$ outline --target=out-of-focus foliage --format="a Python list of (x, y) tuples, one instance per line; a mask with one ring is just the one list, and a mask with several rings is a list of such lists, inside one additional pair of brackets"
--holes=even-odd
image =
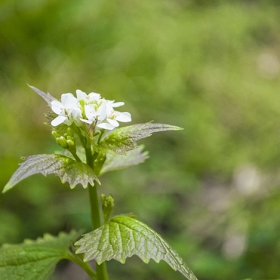
[[(16, 169), (21, 156), (53, 152), (57, 147), (50, 134), (50, 129), (42, 123), (46, 121), (43, 114), (49, 111), (44, 101), (27, 87), (26, 82), (58, 97), (65, 92), (73, 92), (78, 88), (86, 92), (95, 91), (109, 99), (124, 100), (126, 110), (132, 113), (133, 123), (152, 121), (182, 126), (184, 131), (163, 133), (142, 141), (150, 152), (150, 158), (145, 164), (102, 176), (101, 192), (114, 195), (117, 213), (134, 212), (138, 218), (160, 232), (185, 260), (199, 279), (264, 279), (279, 278), (280, 239), (278, 234), (280, 226), (280, 192), (279, 187), (280, 143), (280, 37), (279, 0), (244, 1), (170, 0), (155, 1), (143, 0), (104, 1), (44, 0), (6, 1), (0, 2), (0, 113), (0, 182), (3, 187)], [(72, 227), (90, 229), (90, 219), (88, 213), (87, 192), (78, 187), (72, 190), (55, 178), (36, 175), (0, 197), (0, 242), (20, 242), (26, 237), (33, 239), (47, 231), (54, 234)], [(109, 273), (115, 279), (160, 279), (183, 278), (164, 264), (151, 264), (146, 266), (133, 257), (123, 266), (113, 261), (109, 263)], [(62, 271), (73, 267), (61, 266)]]

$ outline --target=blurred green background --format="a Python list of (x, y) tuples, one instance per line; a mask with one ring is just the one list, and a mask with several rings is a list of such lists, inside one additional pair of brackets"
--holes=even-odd
[[(39, 0), (9, 1), (1, 0), (0, 5), (0, 113), (0, 186), (4, 186), (18, 166), (21, 156), (43, 153), (51, 153), (59, 148), (52, 139), (49, 128), (43, 124), (46, 120), (43, 114), (49, 112), (45, 101), (27, 87), (26, 82), (58, 98), (63, 93), (78, 90), (99, 92), (106, 98), (127, 103), (121, 110), (131, 112), (134, 123), (152, 121), (182, 126), (184, 131), (160, 133), (141, 141), (150, 153), (150, 159), (144, 164), (121, 171), (104, 175), (99, 193), (113, 194), (116, 203), (115, 214), (131, 212), (160, 233), (178, 251), (200, 280), (251, 279), (280, 279), (280, 214), (280, 93), (280, 2), (276, 0), (234, 0), (163, 0), (159, 1), (143, 0), (92, 1), (86, 0)], [(45, 177), (37, 175), (22, 182), (8, 193), (0, 195), (0, 243), (22, 242), (24, 238), (35, 238), (48, 232), (56, 235), (61, 230), (68, 231), (72, 228), (90, 230), (89, 209), (86, 192), (78, 185), (73, 191), (54, 176)], [(185, 278), (163, 263), (155, 264), (152, 260), (147, 266), (134, 256), (124, 265), (111, 261), (108, 265), (111, 279), (164, 280)], [(81, 270), (74, 265), (62, 261), (52, 279), (87, 279)]]

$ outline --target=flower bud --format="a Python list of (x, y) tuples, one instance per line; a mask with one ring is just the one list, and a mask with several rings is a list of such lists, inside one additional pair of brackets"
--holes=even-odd
[(67, 144), (67, 147), (70, 149), (74, 147), (75, 147), (75, 142), (72, 140), (66, 140)]
[(63, 148), (66, 149), (68, 148), (68, 145), (66, 139), (62, 136), (58, 137), (60, 138), (56, 138), (57, 143)]
[(55, 139), (60, 137), (60, 134), (56, 131), (54, 130), (50, 133), (52, 133), (52, 135)]
[(110, 215), (114, 208), (114, 199), (111, 195), (107, 197), (103, 194), (101, 196), (102, 205), (102, 209), (104, 217), (105, 222), (109, 221)]
[(65, 138), (68, 140), (70, 140), (74, 141), (74, 137), (67, 135)]

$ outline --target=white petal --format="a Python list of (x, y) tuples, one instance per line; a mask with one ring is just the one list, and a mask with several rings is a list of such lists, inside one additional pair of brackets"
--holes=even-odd
[(130, 122), (131, 120), (131, 114), (127, 112), (118, 112), (116, 119), (117, 121), (126, 122)]
[(60, 116), (56, 117), (56, 118), (52, 120), (51, 125), (54, 126), (58, 126), (58, 125), (63, 123), (67, 118), (64, 116)]
[(102, 103), (99, 107), (97, 111), (98, 117), (99, 120), (102, 121), (107, 117), (106, 102), (102, 101)]
[(115, 127), (118, 127), (119, 125), (119, 123), (114, 119), (109, 119), (108, 117), (107, 121), (112, 125)]
[(91, 104), (87, 105), (86, 104), (84, 108), (85, 110), (85, 114), (88, 120), (92, 121), (91, 122), (96, 118), (97, 114), (97, 112), (95, 110), (94, 106)]
[(71, 113), (73, 117), (73, 118), (77, 120), (81, 118), (82, 114), (80, 109), (78, 107), (74, 107), (71, 111)]
[(124, 105), (126, 103), (122, 102), (118, 102), (114, 103), (110, 106), (115, 107), (119, 107)]
[(64, 107), (62, 103), (56, 100), (55, 100), (51, 102), (51, 108), (53, 112), (59, 115), (63, 111)]
[(79, 119), (83, 122), (90, 124), (94, 123), (93, 122), (93, 120), (81, 119), (83, 118)]
[(116, 127), (108, 123), (101, 123), (96, 125), (98, 126), (96, 127), (102, 128), (108, 130), (112, 130)]
[(106, 104), (106, 113), (108, 118), (112, 115), (113, 115), (115, 111), (114, 110), (112, 106), (112, 103), (107, 101)]
[(98, 100), (101, 98), (100, 94), (93, 92), (89, 93), (88, 95), (91, 101)]
[(87, 95), (86, 93), (78, 89), (76, 91), (76, 95), (78, 99), (78, 100), (85, 99), (86, 99)]
[(75, 106), (77, 106), (77, 99), (72, 95), (74, 94), (69, 93), (65, 93), (67, 94), (62, 94), (61, 99), (62, 104), (67, 108), (71, 108)]

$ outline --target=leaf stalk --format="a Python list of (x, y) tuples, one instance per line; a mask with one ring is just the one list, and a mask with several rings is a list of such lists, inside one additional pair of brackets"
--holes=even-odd
[(70, 252), (68, 250), (68, 253), (66, 257), (65, 258), (71, 261), (76, 263), (78, 265), (89, 275), (92, 280), (97, 280), (97, 276), (95, 272), (92, 269), (88, 262), (84, 262), (79, 258)]

